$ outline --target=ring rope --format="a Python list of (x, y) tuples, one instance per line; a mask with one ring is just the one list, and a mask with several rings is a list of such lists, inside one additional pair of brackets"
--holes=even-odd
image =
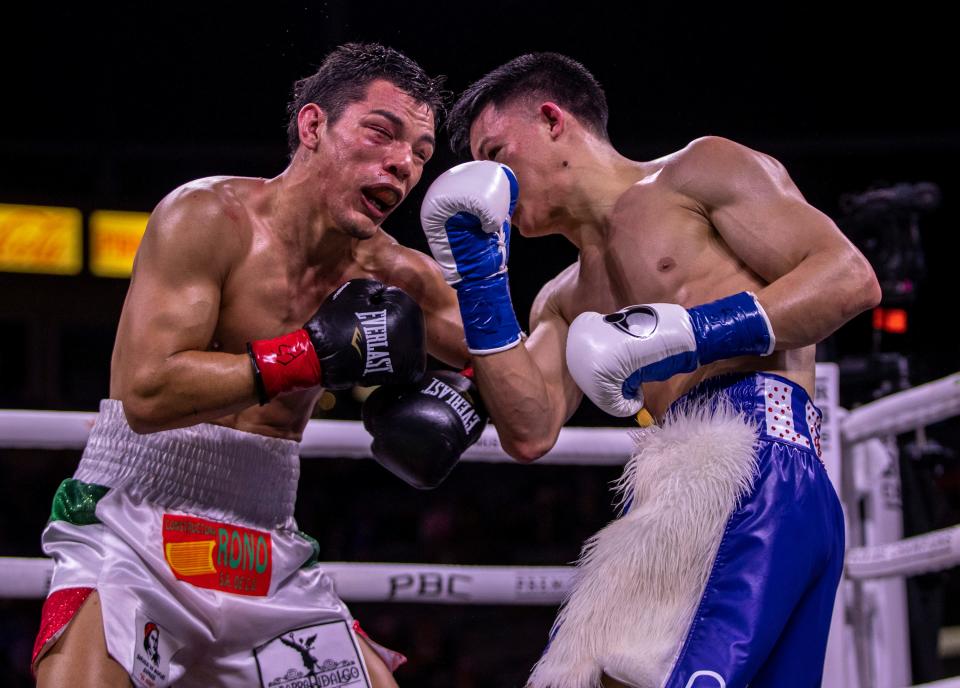
[[(320, 564), (332, 578), (340, 596), (349, 602), (388, 602), (464, 604), (559, 605), (569, 592), (574, 573), (573, 567), (518, 567), (351, 563), (335, 562)], [(960, 414), (960, 372), (884, 398), (848, 412), (834, 407), (844, 449), (865, 440), (909, 432)], [(853, 548), (846, 552), (845, 577), (854, 581), (913, 575), (941, 570), (960, 564), (960, 525), (886, 544)], [(0, 410), (0, 445), (13, 448), (82, 449), (95, 419), (96, 413)], [(634, 449), (634, 434), (621, 428), (585, 428), (563, 427), (554, 449), (536, 463), (568, 465), (621, 465)], [(305, 457), (370, 458), (370, 438), (357, 421), (311, 420), (305, 429), (300, 453)], [(0, 599), (45, 597), (51, 584), (52, 560), (40, 558), (0, 557)], [(487, 427), (479, 441), (465, 453), (463, 460), (485, 462), (513, 462), (501, 447), (494, 427)], [(913, 687), (917, 688), (960, 688), (960, 677)]]
[(940, 379), (890, 395), (864, 405), (846, 413), (841, 423), (841, 432), (844, 443), (855, 444), (876, 437), (892, 436), (911, 431), (955, 416), (960, 415), (960, 373), (955, 373)]
[[(573, 567), (539, 566), (505, 567), (487, 566), (326, 562), (319, 564), (333, 579), (338, 595), (348, 602), (396, 602), (462, 604), (558, 605), (569, 590)], [(41, 599), (47, 596), (53, 569), (53, 560), (45, 558), (0, 557), (0, 599)]]
[[(569, 588), (574, 568), (559, 566), (529, 566), (521, 567), (329, 562), (321, 564), (334, 580), (339, 595), (349, 602), (403, 602), (465, 604), (556, 605), (562, 601)], [(845, 574), (850, 579), (863, 580), (928, 573), (960, 565), (960, 526), (954, 526), (887, 544), (852, 548), (846, 552)], [(44, 558), (0, 557), (0, 599), (41, 598), (46, 597), (52, 571), (52, 560)]]
[[(93, 412), (67, 412), (24, 410), (0, 410), (0, 447), (25, 449), (83, 450), (97, 414)], [(564, 427), (553, 449), (536, 463), (558, 465), (623, 465), (635, 447), (632, 432), (623, 428)], [(371, 438), (359, 421), (326, 420), (310, 420), (305, 429), (300, 451), (302, 458), (373, 458), (370, 450)], [(489, 425), (477, 442), (464, 453), (463, 460), (477, 462), (516, 463), (502, 449), (495, 428)]]

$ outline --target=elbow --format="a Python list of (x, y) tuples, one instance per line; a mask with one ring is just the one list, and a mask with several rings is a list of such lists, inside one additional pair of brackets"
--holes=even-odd
[(552, 437), (534, 438), (504, 443), (502, 445), (504, 451), (516, 461), (520, 463), (528, 464), (534, 462), (548, 453), (553, 447), (556, 441), (556, 434)]
[(130, 428), (137, 434), (147, 434), (156, 432), (166, 429), (160, 419), (156, 404), (147, 399), (132, 397), (125, 397), (122, 402), (125, 417)]
[(848, 308), (851, 317), (860, 313), (874, 308), (880, 304), (882, 296), (881, 288), (873, 268), (865, 258), (859, 255), (858, 265), (854, 271), (853, 288), (849, 299)]
[(136, 385), (122, 393), (120, 397), (125, 417), (129, 426), (136, 434), (148, 434), (168, 429), (166, 424), (169, 420), (165, 415), (161, 402), (161, 396), (156, 385), (147, 382), (143, 384)]
[(864, 288), (865, 298), (867, 302), (866, 308), (871, 309), (879, 305), (882, 298), (882, 291), (879, 282), (873, 270), (868, 266), (869, 275)]

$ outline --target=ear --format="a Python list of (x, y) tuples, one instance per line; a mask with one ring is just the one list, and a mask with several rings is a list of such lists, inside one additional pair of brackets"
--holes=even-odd
[(311, 150), (316, 150), (320, 140), (326, 121), (326, 117), (324, 112), (316, 103), (308, 103), (301, 108), (297, 116), (299, 134), (301, 145)]
[(565, 130), (566, 120), (566, 113), (554, 102), (548, 101), (541, 104), (539, 108), (539, 117), (548, 125), (551, 138), (555, 140), (561, 136)]

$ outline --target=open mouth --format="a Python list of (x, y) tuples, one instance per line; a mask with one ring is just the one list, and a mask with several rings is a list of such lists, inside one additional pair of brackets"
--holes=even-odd
[(386, 185), (374, 185), (376, 186), (365, 187), (361, 189), (363, 195), (368, 205), (372, 207), (379, 215), (385, 215), (398, 205), (402, 198), (402, 194), (392, 186)]

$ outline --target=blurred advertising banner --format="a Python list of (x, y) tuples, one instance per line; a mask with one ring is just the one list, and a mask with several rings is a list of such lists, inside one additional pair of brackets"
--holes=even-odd
[(0, 204), (0, 271), (72, 275), (81, 272), (83, 265), (82, 213), (76, 208)]
[(104, 277), (130, 277), (136, 252), (147, 225), (149, 213), (99, 210), (92, 213), (90, 217), (90, 270), (92, 274)]

